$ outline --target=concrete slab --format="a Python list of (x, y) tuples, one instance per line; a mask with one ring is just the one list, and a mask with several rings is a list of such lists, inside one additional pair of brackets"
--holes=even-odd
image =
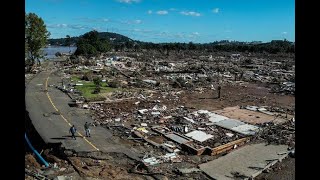
[(210, 112), (207, 110), (200, 110), (196, 111), (198, 114), (208, 114)]
[(256, 133), (259, 129), (259, 127), (247, 124), (243, 124), (245, 125), (241, 125), (236, 127), (231, 128), (231, 130), (232, 130), (245, 135), (252, 135)]
[(167, 137), (180, 144), (183, 144), (189, 142), (191, 141), (182, 137), (172, 133), (173, 134), (169, 134), (165, 135)]
[(213, 113), (209, 112), (211, 113), (208, 113), (209, 117), (209, 121), (214, 123), (217, 122), (228, 119), (230, 118), (224, 116)]
[(206, 132), (196, 130), (194, 131), (193, 131), (184, 135), (188, 136), (186, 137), (191, 137), (191, 138), (200, 142), (203, 142), (213, 137), (213, 135), (209, 134), (204, 133)]
[(265, 109), (261, 109), (262, 111), (255, 111), (244, 109), (240, 109), (239, 105), (234, 107), (228, 107), (221, 110), (214, 111), (220, 115), (225, 116), (231, 119), (236, 119), (246, 123), (253, 124), (253, 125), (256, 124), (268, 122), (274, 121), (272, 122), (285, 122), (286, 120), (279, 117), (275, 117), (273, 113), (267, 111), (263, 111)]
[(253, 111), (257, 111), (259, 108), (260, 107), (254, 106), (247, 106), (246, 109)]
[(206, 174), (214, 179), (223, 180), (228, 180), (234, 179), (232, 172), (237, 172), (246, 176), (254, 178), (258, 175), (267, 167), (286, 157), (288, 154), (287, 147), (289, 146), (285, 145), (267, 145), (263, 143), (258, 144), (253, 144), (242, 147), (226, 155), (214, 160), (207, 163), (200, 164), (199, 167)]
[(238, 120), (232, 119), (225, 119), (227, 120), (223, 120), (215, 123), (217, 125), (224, 128), (229, 129), (230, 129), (237, 126), (243, 125), (246, 124)]

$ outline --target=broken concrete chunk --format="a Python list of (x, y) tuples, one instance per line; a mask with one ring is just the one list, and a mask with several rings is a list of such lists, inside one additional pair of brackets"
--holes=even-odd
[(201, 172), (201, 170), (197, 168), (188, 168), (190, 169), (186, 168), (180, 168), (182, 169), (178, 169), (179, 173), (184, 174), (188, 174), (196, 172)]
[(147, 109), (142, 109), (137, 111), (141, 114), (143, 114), (149, 110)]
[(139, 128), (137, 128), (137, 130), (145, 133), (146, 133), (150, 132), (143, 127)]
[(157, 112), (152, 112), (150, 113), (154, 116), (157, 116), (161, 114), (158, 110)]
[(187, 117), (184, 117), (184, 119), (192, 123), (195, 123), (195, 121)]
[(225, 134), (229, 137), (233, 137), (235, 135), (232, 133), (227, 133)]
[(84, 109), (88, 109), (89, 108), (88, 104), (84, 104), (83, 107)]
[(138, 101), (134, 103), (136, 104), (134, 105), (138, 105), (140, 102), (140, 101)]
[(246, 109), (253, 111), (258, 111), (259, 107), (255, 106), (247, 106)]

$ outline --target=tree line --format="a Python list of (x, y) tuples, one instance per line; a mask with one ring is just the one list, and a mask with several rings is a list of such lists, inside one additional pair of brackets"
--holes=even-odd
[[(107, 50), (113, 49), (116, 51), (123, 51), (127, 50), (140, 51), (143, 49), (148, 50), (157, 50), (165, 52), (174, 51), (194, 50), (195, 51), (220, 52), (218, 51), (233, 52), (244, 52), (263, 53), (263, 52), (275, 54), (278, 53), (295, 53), (294, 43), (286, 40), (273, 40), (270, 42), (262, 43), (253, 42), (249, 43), (247, 42), (231, 41), (225, 40), (208, 43), (202, 43), (204, 44), (190, 42), (188, 43), (159, 43), (145, 42), (133, 40), (125, 36), (114, 33), (99, 32), (95, 31), (91, 31), (79, 37), (71, 38), (71, 42), (76, 44), (77, 47), (81, 49), (75, 54), (80, 55), (93, 55), (99, 52), (104, 52)], [(92, 40), (87, 41), (89, 37), (93, 35), (95, 36), (95, 40), (100, 41), (98, 42), (93, 43)], [(63, 38), (62, 44), (68, 45), (67, 38)], [(101, 49), (102, 44), (108, 48)]]
[(186, 50), (214, 52), (222, 51), (231, 52), (258, 52), (262, 53), (264, 52), (276, 54), (277, 53), (295, 53), (295, 43), (285, 40), (272, 40), (271, 42), (263, 43), (251, 43), (225, 40), (202, 44), (190, 42), (188, 43), (157, 43), (137, 41), (116, 33), (91, 31), (84, 34), (78, 37), (71, 37), (66, 34), (66, 38), (54, 39), (48, 39), (50, 35), (43, 20), (34, 13), (25, 13), (25, 61), (26, 67), (32, 67), (35, 63), (40, 64), (40, 60), (43, 55), (41, 52), (41, 48), (45, 47), (48, 43), (55, 43), (59, 45), (70, 46), (75, 43), (77, 48), (75, 55), (95, 56), (100, 53), (107, 52), (113, 49), (116, 51), (124, 51), (128, 50), (132, 51), (151, 50), (156, 50), (168, 53), (170, 51), (182, 51)]
[(227, 42), (223, 41), (223, 43), (219, 42), (205, 43), (203, 44), (190, 42), (188, 43), (158, 43), (142, 42), (138, 43), (132, 42), (128, 42), (114, 45), (115, 50), (132, 49), (139, 50), (143, 49), (150, 50), (174, 51), (193, 50), (198, 51), (217, 52), (221, 51), (232, 52), (249, 52), (262, 53), (264, 52), (276, 54), (277, 53), (295, 53), (294, 43), (290, 42), (286, 40), (275, 40), (265, 43), (261, 43), (257, 44), (241, 42)]

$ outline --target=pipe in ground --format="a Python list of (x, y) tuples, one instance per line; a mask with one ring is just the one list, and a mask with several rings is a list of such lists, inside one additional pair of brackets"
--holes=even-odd
[(25, 139), (30, 148), (37, 157), (45, 166), (46, 167), (50, 166), (49, 165), (49, 163), (43, 159), (41, 155), (37, 152), (37, 149), (36, 151), (30, 142), (25, 132)]

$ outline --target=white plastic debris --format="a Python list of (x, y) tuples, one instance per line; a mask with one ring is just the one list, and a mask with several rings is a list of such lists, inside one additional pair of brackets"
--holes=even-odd
[(188, 127), (186, 125), (184, 128), (184, 132), (187, 133), (188, 131)]
[(151, 114), (155, 116), (160, 115), (160, 112), (156, 111), (158, 112), (151, 112)]
[(233, 137), (235, 135), (231, 133), (227, 133), (225, 134), (229, 137)]
[(137, 111), (141, 114), (143, 114), (149, 110), (147, 109), (142, 109)]
[(187, 117), (184, 117), (184, 119), (193, 123), (195, 123), (195, 121)]
[(83, 107), (84, 109), (88, 109), (89, 108), (88, 104), (84, 104)]
[(173, 117), (171, 116), (165, 116), (167, 117), (163, 117), (163, 119), (169, 119)]
[(134, 105), (138, 105), (140, 102), (140, 101), (138, 101), (134, 103), (136, 104)]

